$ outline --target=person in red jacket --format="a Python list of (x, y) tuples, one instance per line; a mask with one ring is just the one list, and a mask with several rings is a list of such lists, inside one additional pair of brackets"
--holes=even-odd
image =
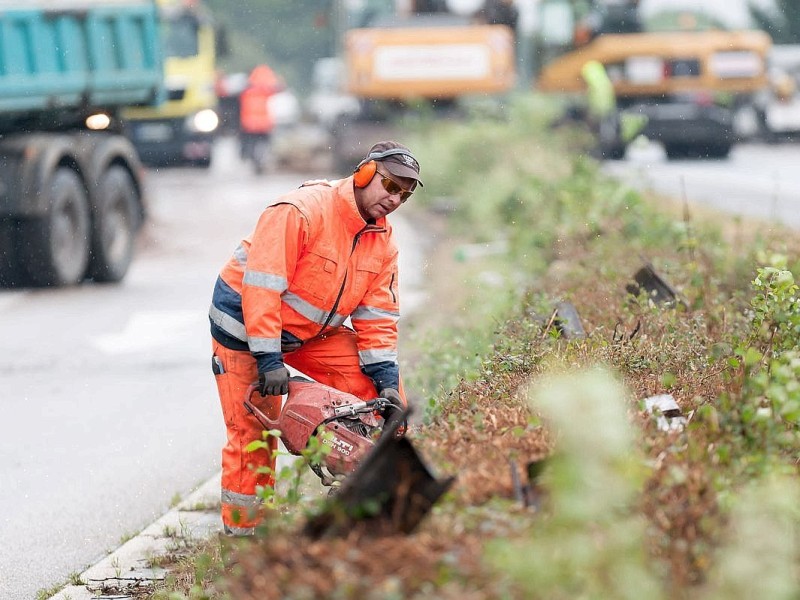
[(282, 395), (288, 393), (288, 365), (319, 382), (364, 399), (383, 397), (400, 406), (408, 406), (399, 373), (397, 322), (399, 318), (398, 251), (387, 216), (408, 199), (421, 182), (419, 163), (408, 148), (391, 140), (375, 144), (349, 177), (334, 181), (312, 181), (279, 198), (263, 211), (251, 235), (242, 240), (216, 280), (210, 312), (213, 357), (212, 363), (227, 431), (227, 441), (222, 454), (222, 519), (226, 533), (233, 535), (251, 535), (261, 519), (261, 501), (257, 488), (274, 485), (274, 459), (270, 450), (246, 451), (245, 446), (261, 437), (262, 425), (242, 406), (247, 387), (257, 381), (263, 401), (259, 407), (273, 419), (280, 413)]
[(256, 163), (257, 171), (259, 171), (264, 157), (259, 156), (259, 152), (266, 152), (275, 123), (269, 108), (269, 98), (284, 88), (282, 81), (267, 64), (255, 66), (248, 78), (248, 85), (241, 93), (239, 99), (239, 119), (240, 153), (242, 158), (252, 160)]

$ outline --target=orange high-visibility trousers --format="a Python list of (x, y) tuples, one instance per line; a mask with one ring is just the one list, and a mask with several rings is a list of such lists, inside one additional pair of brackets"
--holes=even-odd
[[(263, 517), (258, 487), (274, 486), (274, 475), (264, 469), (275, 470), (275, 460), (272, 452), (278, 447), (275, 438), (270, 438), (270, 450), (245, 451), (246, 446), (255, 440), (261, 440), (263, 427), (243, 406), (248, 386), (258, 380), (256, 361), (249, 352), (228, 349), (212, 339), (213, 359), (216, 363), (215, 376), (227, 433), (227, 441), (222, 453), (222, 520), (226, 532), (235, 535), (251, 535)], [(372, 381), (360, 371), (355, 331), (342, 326), (330, 334), (312, 340), (296, 350), (284, 353), (284, 362), (316, 381), (367, 400), (377, 397), (378, 393)], [(282, 398), (275, 396), (262, 397), (256, 393), (251, 400), (271, 418), (278, 418)], [(405, 403), (402, 380), (399, 391)]]
[[(243, 404), (248, 386), (258, 380), (255, 358), (248, 352), (228, 349), (212, 339), (213, 367), (227, 433), (227, 441), (222, 451), (222, 477), (221, 508), (223, 525), (227, 534), (246, 535), (252, 533), (260, 520), (259, 512), (261, 501), (257, 494), (258, 486), (271, 486), (275, 483), (273, 475), (263, 471), (264, 466), (274, 469), (275, 461), (271, 452), (277, 448), (277, 441), (271, 438), (269, 450), (261, 449), (251, 452), (244, 450), (252, 441), (262, 439), (262, 427), (254, 417), (248, 413)], [(276, 418), (280, 410), (280, 397), (261, 397), (256, 393), (252, 398), (263, 412), (272, 418)]]

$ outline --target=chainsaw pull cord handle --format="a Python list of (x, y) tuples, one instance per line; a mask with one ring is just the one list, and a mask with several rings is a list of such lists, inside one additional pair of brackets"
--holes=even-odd
[(384, 419), (383, 436), (389, 432), (394, 432), (397, 437), (402, 437), (408, 429), (408, 419), (409, 409), (405, 410), (385, 399), (380, 400), (386, 400), (380, 412)]

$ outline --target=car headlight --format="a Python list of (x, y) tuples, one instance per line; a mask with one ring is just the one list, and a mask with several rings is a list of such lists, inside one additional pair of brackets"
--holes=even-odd
[(96, 113), (88, 116), (85, 120), (86, 127), (91, 130), (103, 130), (108, 129), (111, 124), (111, 120), (110, 116), (104, 113)]
[(210, 133), (216, 130), (219, 124), (219, 118), (216, 112), (212, 109), (204, 109), (188, 117), (186, 123), (187, 128), (191, 131), (202, 133)]

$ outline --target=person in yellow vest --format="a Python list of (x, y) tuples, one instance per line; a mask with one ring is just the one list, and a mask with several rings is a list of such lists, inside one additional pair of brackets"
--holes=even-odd
[(604, 66), (598, 60), (591, 60), (586, 62), (581, 69), (581, 74), (587, 86), (587, 115), (590, 128), (597, 138), (600, 157), (605, 158), (620, 158), (624, 155), (625, 147), (642, 132), (647, 122), (646, 116), (638, 115), (621, 112), (618, 107), (613, 83), (609, 77)]

